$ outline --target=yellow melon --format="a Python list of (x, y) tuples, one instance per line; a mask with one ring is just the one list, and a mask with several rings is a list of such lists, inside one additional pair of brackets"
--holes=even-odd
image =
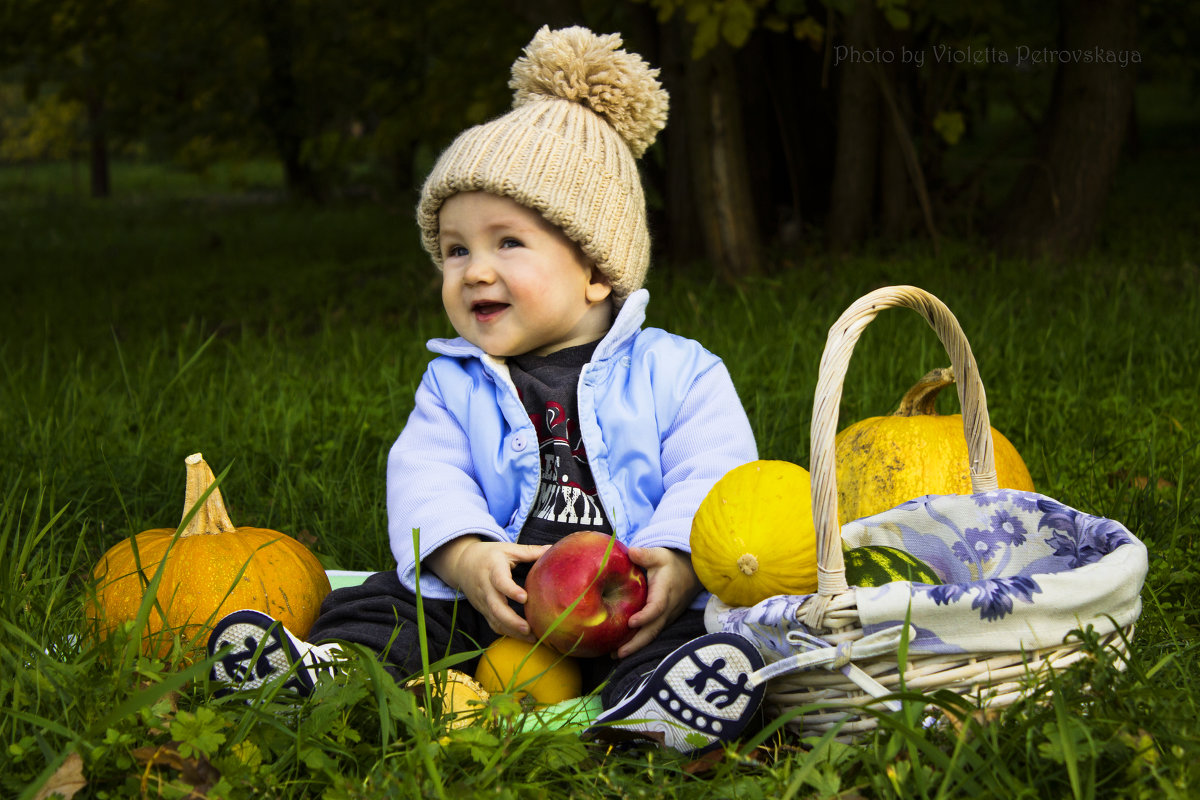
[(759, 460), (732, 469), (713, 486), (694, 517), (690, 537), (693, 566), (702, 584), (726, 604), (745, 607), (777, 594), (811, 594), (817, 585), (816, 537), (811, 508), (810, 474), (802, 467), (785, 461)]
[(500, 637), (487, 648), (481, 658), (474, 678), (488, 692), (494, 694), (510, 692), (520, 697), (529, 697), (538, 705), (549, 705), (580, 696), (582, 692), (582, 676), (578, 665), (573, 659), (561, 655), (545, 645), (536, 645), (509, 637)]

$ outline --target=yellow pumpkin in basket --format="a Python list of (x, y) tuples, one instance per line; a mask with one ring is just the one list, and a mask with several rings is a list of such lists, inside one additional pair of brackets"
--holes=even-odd
[(713, 486), (694, 516), (690, 537), (693, 566), (702, 584), (726, 604), (746, 607), (777, 594), (811, 594), (817, 586), (816, 535), (812, 516), (810, 478), (807, 469), (785, 461), (759, 460), (732, 469)]
[[(930, 494), (968, 494), (972, 492), (962, 414), (940, 416), (935, 409), (936, 397), (941, 390), (954, 382), (953, 369), (944, 368), (931, 371), (905, 394), (898, 410), (889, 416), (868, 418), (855, 423), (838, 433), (835, 441), (839, 524), (881, 512), (914, 498)], [(1029, 471), (1013, 445), (998, 431), (992, 428), (994, 456), (999, 487), (1030, 491), (1035, 489)]]

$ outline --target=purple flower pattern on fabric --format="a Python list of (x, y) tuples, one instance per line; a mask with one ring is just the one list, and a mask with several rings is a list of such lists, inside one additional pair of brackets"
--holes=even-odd
[(1006, 498), (1011, 505), (1018, 510), (1029, 512), (1036, 512), (1038, 509), (1038, 496), (1033, 494), (1019, 491), (1007, 491)]
[(979, 594), (972, 603), (972, 609), (981, 610), (981, 617), (985, 620), (1000, 620), (1013, 609), (1013, 597), (1018, 597), (1026, 603), (1033, 603), (1033, 593), (1040, 593), (1041, 589), (1031, 577), (1023, 576), (1014, 576), (1007, 578), (994, 578), (977, 582)]
[(964, 531), (964, 541), (955, 542), (952, 546), (952, 550), (959, 559), (965, 563), (983, 563), (995, 556), (998, 551), (998, 543), (990, 530), (978, 528), (969, 528)]
[(1133, 541), (1125, 528), (1113, 520), (1086, 515), (1049, 499), (1041, 499), (1038, 507), (1043, 513), (1038, 529), (1049, 529), (1053, 531), (1046, 541), (1056, 556), (1068, 558), (1068, 566), (1072, 569), (1096, 562), (1120, 546)]
[(977, 493), (972, 495), (973, 502), (980, 506), (988, 506), (996, 503), (1003, 499), (999, 491)]
[(935, 586), (914, 585), (914, 589), (927, 593), (937, 605), (946, 605), (960, 601), (968, 592), (975, 593), (971, 608), (980, 611), (981, 617), (984, 621), (1000, 620), (1013, 610), (1013, 597), (1017, 597), (1027, 603), (1033, 603), (1033, 594), (1041, 592), (1041, 587), (1029, 576), (1014, 576), (1005, 578), (991, 578), (965, 583), (950, 584)]
[(925, 585), (914, 587), (915, 590), (925, 592), (938, 605), (947, 605), (958, 602), (964, 595), (969, 583), (949, 583), (939, 586), (929, 586)]
[(1000, 509), (991, 518), (992, 529), (1000, 541), (1015, 546), (1021, 546), (1026, 540), (1027, 532), (1023, 523), (1017, 516), (1005, 509)]
[[(983, 577), (983, 565), (1000, 554), (1002, 545), (1018, 547), (1025, 543), (1028, 531), (1020, 518), (1007, 509), (1000, 508), (988, 518), (988, 527), (968, 528), (963, 531), (960, 541), (953, 543), (951, 550), (963, 563), (980, 565), (980, 577)], [(979, 494), (973, 497), (978, 503)]]

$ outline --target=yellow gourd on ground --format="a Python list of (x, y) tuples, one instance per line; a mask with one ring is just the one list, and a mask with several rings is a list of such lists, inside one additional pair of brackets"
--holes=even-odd
[(693, 566), (702, 584), (726, 604), (746, 607), (777, 594), (811, 594), (817, 586), (816, 535), (812, 515), (809, 471), (793, 463), (761, 459), (732, 469), (713, 486), (694, 516), (690, 537)]
[(460, 729), (476, 723), (483, 714), (490, 699), (489, 694), (479, 683), (466, 674), (454, 669), (449, 669), (444, 672), (412, 679), (405, 683), (404, 687), (414, 692), (420, 704), (424, 704), (427, 692), (436, 707), (433, 711), (450, 729)]
[[(904, 395), (898, 410), (890, 416), (870, 418), (854, 423), (836, 436), (836, 451), (839, 524), (888, 510), (906, 501), (929, 494), (968, 494), (972, 492), (962, 415), (938, 415), (935, 409), (936, 397), (941, 390), (954, 382), (953, 369), (943, 368), (928, 373)], [(1035, 490), (1029, 471), (1013, 445), (993, 427), (993, 447), (999, 487), (1029, 491)]]
[(490, 694), (511, 692), (519, 697), (528, 696), (538, 705), (550, 705), (580, 696), (582, 692), (582, 679), (579, 666), (573, 659), (561, 655), (547, 646), (533, 644), (505, 636), (494, 641), (481, 656), (474, 679)]
[[(147, 586), (165, 559), (161, 580), (142, 635), (144, 649), (164, 657), (171, 651), (174, 637), (179, 636), (185, 653), (203, 648), (212, 624), (231, 611), (246, 608), (258, 610), (282, 621), (297, 637), (305, 638), (331, 585), (321, 564), (303, 544), (275, 530), (233, 526), (219, 490), (214, 488), (176, 539), (174, 528), (148, 530), (117, 543), (100, 558), (92, 573), (93, 589), (85, 611), (100, 637), (105, 638), (118, 626), (136, 619)], [(185, 460), (187, 474), (184, 518), (214, 482), (214, 474), (198, 452)]]

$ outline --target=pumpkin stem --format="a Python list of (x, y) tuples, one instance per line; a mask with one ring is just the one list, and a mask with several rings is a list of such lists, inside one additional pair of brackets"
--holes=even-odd
[(934, 369), (924, 376), (906, 392), (902, 399), (899, 408), (891, 415), (896, 416), (916, 416), (921, 415), (938, 416), (935, 405), (938, 394), (941, 390), (955, 382), (955, 375), (952, 367)]
[[(209, 535), (234, 532), (236, 530), (227, 512), (219, 488), (214, 487), (204, 504), (197, 510), (180, 537), (196, 535)], [(184, 509), (184, 517), (196, 505), (203, 494), (216, 481), (213, 472), (199, 452), (186, 458), (186, 485)]]
[(758, 562), (756, 557), (750, 553), (745, 553), (739, 557), (736, 563), (740, 571), (747, 576), (753, 576), (758, 570)]

